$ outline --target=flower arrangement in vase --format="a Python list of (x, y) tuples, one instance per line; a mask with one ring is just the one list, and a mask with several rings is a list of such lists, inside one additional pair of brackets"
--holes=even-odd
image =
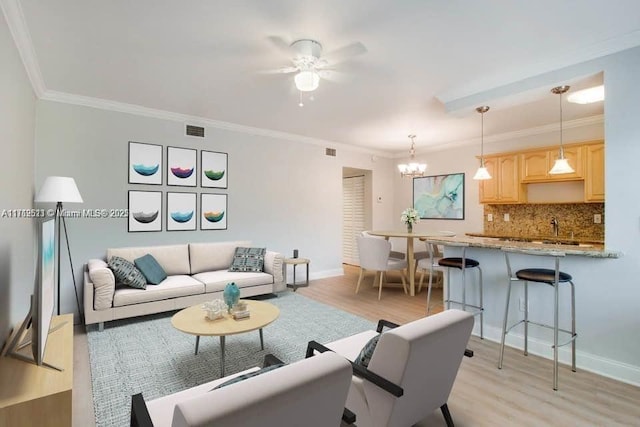
[(410, 234), (413, 230), (413, 225), (419, 222), (419, 216), (418, 211), (413, 208), (406, 208), (402, 213), (401, 217), (401, 221), (406, 224), (408, 233), (409, 232)]

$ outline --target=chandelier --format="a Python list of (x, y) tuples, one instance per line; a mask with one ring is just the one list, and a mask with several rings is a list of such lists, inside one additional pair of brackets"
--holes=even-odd
[(552, 93), (559, 95), (560, 105), (560, 139), (559, 158), (555, 162), (553, 167), (548, 173), (553, 175), (558, 174), (566, 174), (575, 172), (573, 168), (569, 165), (568, 160), (564, 157), (562, 127), (562, 94), (566, 93), (569, 89), (571, 87), (566, 85), (562, 86), (556, 87), (551, 90)]
[(417, 135), (407, 135), (411, 140), (411, 147), (409, 151), (410, 155), (410, 160), (408, 164), (399, 164), (398, 168), (402, 177), (423, 177), (426, 170), (427, 165), (423, 163), (417, 163), (415, 160), (415, 145), (414, 140)]

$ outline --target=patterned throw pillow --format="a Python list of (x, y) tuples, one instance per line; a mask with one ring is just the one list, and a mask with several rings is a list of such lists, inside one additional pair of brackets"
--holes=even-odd
[(283, 363), (279, 363), (277, 364), (271, 365), (260, 369), (260, 370), (255, 371), (235, 377), (213, 388), (211, 391), (242, 381), (246, 379), (254, 377), (273, 370), (281, 367), (286, 365)]
[(145, 278), (148, 284), (157, 285), (168, 277), (165, 271), (162, 267), (152, 255), (147, 254), (142, 257), (135, 259), (134, 262), (135, 266), (138, 268)]
[(266, 248), (253, 248), (237, 247), (234, 256), (233, 261), (229, 269), (232, 272), (262, 272), (263, 270), (264, 260)]
[(381, 334), (377, 334), (377, 335), (373, 337), (367, 342), (354, 361), (354, 363), (362, 366), (367, 368), (372, 357), (378, 342)]
[(141, 272), (136, 268), (134, 264), (121, 257), (113, 256), (108, 263), (109, 268), (112, 270), (117, 281), (129, 287), (140, 289), (146, 289), (147, 281)]

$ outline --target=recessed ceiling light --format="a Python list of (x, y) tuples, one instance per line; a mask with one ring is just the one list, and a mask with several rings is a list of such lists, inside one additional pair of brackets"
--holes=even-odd
[(567, 97), (568, 102), (580, 104), (585, 104), (599, 102), (604, 100), (605, 93), (604, 92), (604, 85), (594, 87), (574, 92)]

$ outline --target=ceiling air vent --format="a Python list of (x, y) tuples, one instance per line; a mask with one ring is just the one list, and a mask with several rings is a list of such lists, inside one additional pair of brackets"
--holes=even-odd
[(188, 136), (203, 137), (204, 137), (204, 127), (202, 127), (191, 125), (186, 125), (186, 133)]
[(328, 148), (325, 149), (325, 153), (327, 156), (331, 156), (335, 157), (336, 155), (336, 149)]

